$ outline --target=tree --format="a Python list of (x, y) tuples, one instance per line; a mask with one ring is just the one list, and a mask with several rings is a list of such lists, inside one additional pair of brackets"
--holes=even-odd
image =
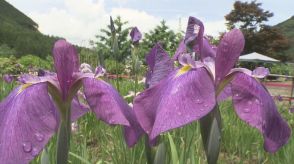
[(182, 34), (181, 33), (177, 33), (177, 34), (167, 26), (165, 21), (163, 19), (160, 23), (160, 25), (158, 25), (152, 30), (145, 34), (142, 45), (146, 51), (149, 51), (156, 43), (160, 42), (164, 50), (165, 50), (171, 55), (173, 55), (176, 50), (179, 43), (182, 38)]
[[(129, 23), (126, 21), (122, 21), (121, 17), (119, 15), (114, 21), (114, 26), (115, 26), (118, 43), (118, 46), (119, 52), (117, 60), (120, 62), (125, 62), (125, 59), (127, 59), (127, 57), (131, 55), (131, 43), (128, 37), (130, 29), (129, 27), (124, 27)], [(98, 39), (98, 43), (97, 41), (96, 44), (98, 51), (99, 54), (102, 54), (105, 59), (109, 58), (114, 59), (114, 56), (111, 55), (112, 45), (111, 28), (109, 24), (106, 29), (101, 29), (102, 34), (101, 35), (97, 35), (96, 38)]]
[(232, 28), (237, 28), (241, 29), (245, 37), (246, 44), (243, 53), (259, 52), (276, 58), (283, 61), (287, 61), (289, 57), (284, 55), (283, 51), (289, 48), (289, 44), (287, 40), (278, 29), (277, 29), (265, 24), (268, 20), (268, 19), (274, 15), (271, 11), (264, 11), (261, 7), (262, 4), (255, 1), (250, 2), (246, 2), (236, 1), (234, 4), (234, 8), (229, 14), (225, 16), (227, 26), (229, 30), (234, 29)]

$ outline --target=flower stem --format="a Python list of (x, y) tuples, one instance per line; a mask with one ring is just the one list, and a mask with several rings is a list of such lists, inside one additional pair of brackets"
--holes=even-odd
[(64, 110), (64, 113), (61, 113), (61, 120), (58, 132), (57, 143), (57, 154), (56, 163), (59, 164), (66, 164), (68, 160), (68, 155), (70, 147), (70, 143), (71, 127), (71, 117), (70, 107), (66, 109), (68, 110)]
[(221, 117), (218, 105), (216, 105), (212, 111), (204, 117), (200, 119), (200, 123), (201, 133), (203, 143), (208, 164), (216, 164), (218, 159), (220, 149), (221, 135)]
[(148, 137), (146, 134), (145, 139), (145, 150), (147, 162), (147, 164), (153, 164), (153, 158), (152, 149), (149, 143)]

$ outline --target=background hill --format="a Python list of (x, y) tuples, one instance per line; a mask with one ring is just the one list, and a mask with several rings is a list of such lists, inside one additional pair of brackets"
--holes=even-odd
[(38, 31), (38, 24), (36, 23), (30, 18), (14, 7), (4, 0), (0, 0), (0, 56), (7, 56), (14, 55), (18, 57), (28, 54), (36, 55), (42, 58), (46, 58), (47, 55), (51, 54), (51, 51), (54, 41), (59, 38), (55, 37), (44, 35)]
[(287, 56), (290, 56), (291, 60), (291, 62), (294, 62), (294, 16), (293, 16), (287, 20), (276, 25), (274, 27), (278, 28), (288, 40), (289, 42), (289, 47), (290, 45), (289, 49), (288, 49), (283, 53), (286, 53)]

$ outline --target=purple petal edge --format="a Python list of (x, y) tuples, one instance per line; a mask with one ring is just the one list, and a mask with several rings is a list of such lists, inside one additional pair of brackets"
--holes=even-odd
[(273, 99), (263, 85), (258, 82), (253, 78), (243, 73), (236, 73), (232, 85), (233, 101), (236, 113), (240, 118), (251, 126), (256, 128), (263, 134), (264, 140), (264, 146), (265, 150), (271, 153), (275, 152), (288, 142), (288, 140), (291, 134), (291, 130), (287, 122), (283, 120), (278, 111)]

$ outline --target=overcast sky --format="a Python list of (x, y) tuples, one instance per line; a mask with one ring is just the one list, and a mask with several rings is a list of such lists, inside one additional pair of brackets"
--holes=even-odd
[[(104, 28), (109, 22), (109, 15), (115, 16), (120, 15), (123, 20), (129, 21), (129, 26), (137, 26), (142, 32), (147, 32), (159, 24), (160, 20), (165, 19), (172, 30), (185, 30), (188, 16), (193, 16), (199, 18), (204, 22), (206, 34), (217, 36), (218, 32), (225, 31), (225, 21), (224, 16), (232, 10), (233, 6), (234, 0), (148, 0), (7, 0), (7, 1), (30, 17), (39, 25), (39, 29), (42, 33), (66, 38), (70, 42), (83, 46), (87, 46), (89, 40), (94, 38), (95, 35), (99, 33), (99, 29)], [(258, 0), (263, 4), (261, 8), (274, 12), (274, 17), (272, 17), (268, 23), (274, 25), (287, 19), (294, 15), (294, 0)]]

